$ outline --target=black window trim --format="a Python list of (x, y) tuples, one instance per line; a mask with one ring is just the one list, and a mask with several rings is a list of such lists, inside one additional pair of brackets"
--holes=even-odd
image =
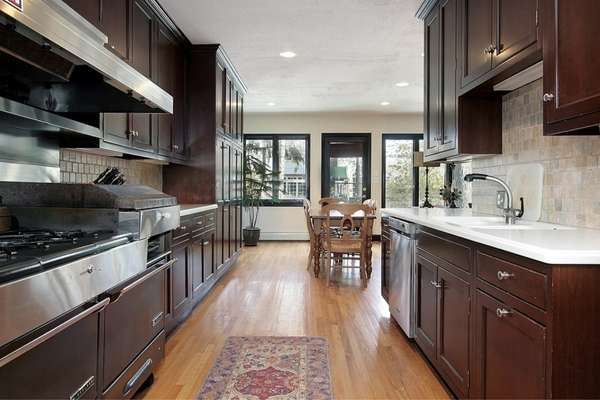
[[(413, 153), (419, 151), (419, 141), (423, 139), (423, 134), (413, 133), (382, 133), (382, 154), (381, 158), (382, 162), (381, 185), (381, 190), (382, 196), (381, 200), (382, 208), (386, 207), (385, 201), (386, 199), (386, 140), (413, 140)], [(419, 205), (419, 167), (413, 167), (413, 206), (416, 207)]]
[[(244, 156), (245, 158), (246, 140), (273, 140), (273, 156), (274, 170), (278, 169), (279, 159), (278, 155), (279, 151), (278, 140), (305, 140), (306, 144), (305, 149), (305, 162), (306, 184), (306, 191), (307, 199), (310, 199), (310, 134), (290, 133), (275, 133), (271, 134), (259, 133), (244, 133)], [(284, 199), (275, 201), (269, 200), (264, 200), (262, 206), (267, 207), (303, 207), (303, 199)]]

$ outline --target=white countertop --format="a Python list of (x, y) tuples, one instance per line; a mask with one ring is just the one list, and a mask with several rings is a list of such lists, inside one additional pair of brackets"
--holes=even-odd
[(548, 264), (575, 264), (582, 265), (596, 264), (600, 265), (600, 230), (573, 228), (565, 230), (542, 229), (520, 230), (481, 229), (449, 223), (441, 218), (451, 216), (464, 217), (477, 216), (468, 209), (449, 209), (435, 208), (431, 209), (415, 208), (384, 208), (381, 215), (395, 217), (472, 241), (542, 262)]
[(214, 209), (217, 209), (217, 204), (180, 204), (180, 215), (181, 217), (195, 214), (207, 211)]

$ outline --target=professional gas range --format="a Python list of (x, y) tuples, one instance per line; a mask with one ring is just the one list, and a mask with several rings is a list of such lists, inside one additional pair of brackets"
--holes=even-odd
[[(14, 230), (0, 234), (0, 360), (0, 398), (86, 398), (90, 397), (129, 398), (151, 374), (164, 349), (164, 334), (166, 271), (173, 263), (170, 250), (170, 232), (179, 225), (179, 209), (174, 198), (147, 187), (137, 186), (120, 186), (12, 183), (0, 182), (0, 193), (12, 217)], [(27, 385), (34, 380), (37, 385)]]

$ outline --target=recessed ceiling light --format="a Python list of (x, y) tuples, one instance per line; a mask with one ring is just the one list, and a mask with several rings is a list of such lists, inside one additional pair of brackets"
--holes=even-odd
[(280, 53), (280, 56), (286, 58), (293, 58), (297, 56), (298, 55), (294, 52), (290, 51), (285, 51)]
[(266, 104), (269, 106), (274, 106), (277, 104), (274, 102), (270, 102)]
[(400, 87), (405, 87), (409, 86), (409, 83), (404, 81), (400, 82), (397, 82), (395, 85), (395, 86)]
[(391, 103), (387, 101), (384, 101), (380, 103), (382, 107), (383, 106), (389, 106)]

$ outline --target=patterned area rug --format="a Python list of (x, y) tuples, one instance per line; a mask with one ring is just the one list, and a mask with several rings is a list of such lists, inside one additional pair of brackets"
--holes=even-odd
[(211, 370), (197, 399), (224, 400), (333, 400), (331, 389), (327, 339), (318, 337), (229, 337), (220, 355)]

